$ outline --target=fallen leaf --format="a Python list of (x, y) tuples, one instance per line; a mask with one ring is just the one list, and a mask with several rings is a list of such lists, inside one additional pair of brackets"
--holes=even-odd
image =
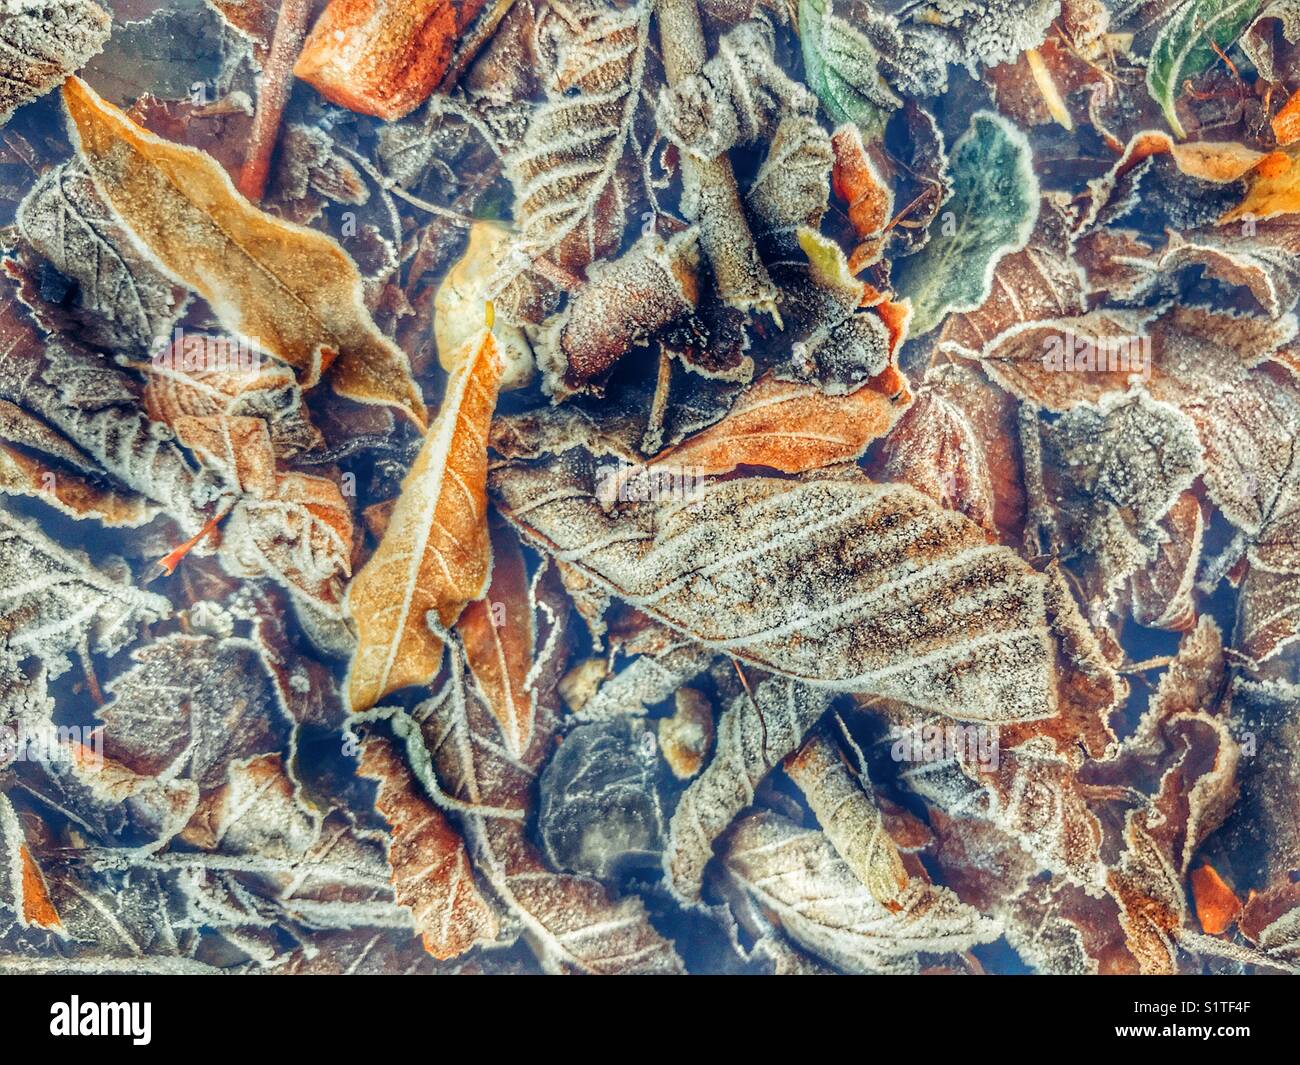
[(490, 523), (492, 550), (492, 576), (486, 595), (469, 603), (455, 626), (464, 644), (468, 665), (502, 731), (509, 750), (519, 757), (528, 749), (532, 738), (537, 696), (528, 683), (536, 644), (526, 569), (518, 538), (505, 523), (495, 520)]
[(724, 861), (728, 875), (800, 945), (844, 971), (854, 973), (905, 973), (919, 970), (918, 954), (950, 954), (998, 937), (999, 925), (958, 900), (951, 892), (918, 879), (900, 897), (897, 911), (882, 906), (855, 876), (822, 833), (803, 829), (774, 813), (762, 812), (744, 817), (730, 837)]
[(347, 255), (329, 236), (278, 220), (252, 207), (237, 194), (226, 173), (205, 153), (165, 141), (136, 126), (121, 110), (102, 100), (78, 78), (65, 85), (64, 96), (71, 122), (70, 130), (102, 196), (166, 273), (204, 297), (231, 333), (249, 338), (297, 371), (304, 386), (311, 386), (334, 360), (330, 381), (338, 393), (359, 402), (393, 404), (422, 426), (426, 412), (403, 353), (375, 327), (363, 305), (360, 273)]
[(949, 312), (975, 309), (989, 297), (997, 264), (1005, 256), (1023, 248), (1031, 235), (1037, 215), (1039, 196), (1030, 147), (1023, 134), (1002, 117), (990, 112), (978, 112), (952, 150), (953, 196), (946, 207), (952, 215), (921, 251), (895, 263), (893, 282), (897, 292), (913, 301), (912, 336), (920, 336), (938, 327)]
[(990, 545), (979, 527), (905, 486), (873, 484), (862, 479), (791, 481), (758, 476), (706, 484), (688, 499), (627, 506), (607, 516), (595, 497), (590, 462), (572, 452), (545, 467), (507, 467), (492, 474), (492, 490), (504, 513), (541, 549), (570, 559), (623, 600), (709, 647), (785, 675), (824, 687), (893, 696), (967, 719), (1013, 720), (1049, 716), (1054, 712), (1050, 647), (1042, 610), (1042, 579), (1005, 548)]
[(0, 91), (0, 125), (5, 125), (18, 107), (49, 92), (100, 52), (110, 36), (112, 16), (91, 0), (49, 0), (41, 4), (17, 4), (7, 6), (0, 20), (0, 41), (4, 42), (3, 87)]
[(388, 860), (397, 902), (411, 911), (427, 951), (439, 960), (458, 956), (480, 942), (491, 942), (500, 930), (496, 914), (476, 887), (465, 843), (440, 811), (419, 790), (417, 783), (390, 743), (381, 737), (368, 737), (362, 744), (358, 774), (378, 782), (376, 807), (391, 827)]
[(486, 510), (487, 434), (497, 396), (501, 367), (496, 338), (485, 329), (471, 344), (473, 348), (449, 381), (440, 411), (403, 483), (402, 491), (379, 547), (348, 587), (345, 606), (358, 627), (359, 641), (347, 677), (348, 698), (354, 711), (366, 710), (395, 689), (432, 681), (442, 660), (443, 640), (428, 623), (432, 620), (441, 631), (455, 622), (468, 602), (484, 595), (492, 569)]

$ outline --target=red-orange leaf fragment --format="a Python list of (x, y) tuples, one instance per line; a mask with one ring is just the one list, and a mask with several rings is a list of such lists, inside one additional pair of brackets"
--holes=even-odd
[(315, 87), (326, 98), (349, 109), (393, 121), (410, 113), (430, 95), (450, 66), (457, 39), (481, 9), (485, 0), (333, 0), (313, 29), (294, 68), (295, 74)]
[(1190, 876), (1191, 887), (1197, 915), (1203, 929), (1207, 934), (1216, 935), (1224, 933), (1238, 918), (1242, 910), (1242, 904), (1230, 887), (1211, 865), (1206, 864), (1194, 869)]
[(464, 841), (444, 816), (420, 791), (409, 769), (386, 739), (371, 736), (363, 744), (358, 773), (379, 783), (376, 806), (392, 829), (388, 859), (396, 901), (411, 911), (427, 952), (440, 959), (455, 958), (477, 943), (494, 939), (498, 930), (497, 916), (476, 886)]

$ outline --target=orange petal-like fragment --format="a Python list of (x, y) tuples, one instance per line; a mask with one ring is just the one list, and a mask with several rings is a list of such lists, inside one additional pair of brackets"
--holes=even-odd
[(484, 6), (484, 0), (332, 0), (308, 37), (293, 73), (315, 87), (326, 98), (351, 110), (393, 121), (408, 115), (428, 97), (448, 71), (459, 36)]
[(1289, 145), (1300, 139), (1300, 91), (1296, 91), (1287, 101), (1281, 110), (1275, 115), (1271, 121), (1273, 131), (1279, 146)]
[(61, 927), (61, 920), (51, 900), (42, 875), (27, 846), (22, 844), (19, 848), (22, 865), (22, 885), (23, 919), (29, 925), (36, 925), (46, 928), (54, 928)]
[(1211, 865), (1205, 864), (1191, 871), (1190, 880), (1197, 916), (1203, 929), (1207, 934), (1218, 935), (1227, 931), (1242, 912), (1242, 904), (1230, 887)]

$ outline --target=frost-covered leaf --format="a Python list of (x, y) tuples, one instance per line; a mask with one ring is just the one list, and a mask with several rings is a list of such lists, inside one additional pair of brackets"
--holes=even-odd
[(134, 588), (130, 572), (120, 560), (110, 567), (97, 567), (81, 552), (66, 549), (44, 534), (34, 523), (24, 521), (0, 507), (0, 603), (3, 607), (0, 634), (12, 653), (21, 658), (37, 655), (56, 675), (68, 667), (67, 653), (78, 648), (85, 639), (91, 652), (112, 655), (132, 641), (138, 626), (166, 618), (172, 609), (163, 597)]
[(534, 260), (545, 257), (568, 270), (580, 270), (617, 247), (632, 196), (622, 165), (632, 141), (646, 61), (651, 5), (644, 2), (619, 10), (599, 2), (583, 6), (577, 24), (561, 42), (554, 70), (546, 87), (547, 101), (534, 111), (521, 146), (507, 158), (507, 172), (515, 191), (514, 217), (518, 226), (517, 265), (508, 263), (495, 287), (524, 284), (516, 276)]
[(363, 304), (361, 277), (353, 261), (330, 236), (277, 220), (255, 208), (237, 194), (226, 173), (209, 155), (150, 134), (76, 78), (66, 83), (64, 95), (73, 136), (101, 194), (160, 268), (204, 297), (231, 333), (249, 338), (294, 368), (308, 387), (329, 367), (334, 390), (361, 403), (392, 404), (423, 425), (424, 407), (404, 353), (378, 331)]
[(959, 511), (1010, 546), (1020, 546), (1025, 506), (1020, 457), (1015, 442), (1017, 418), (1015, 401), (984, 378), (975, 368), (958, 363), (930, 367), (918, 388), (915, 401), (882, 443), (879, 464), (871, 469), (881, 480), (907, 483), (942, 506)]
[(446, 959), (464, 953), (477, 942), (494, 940), (498, 930), (497, 915), (476, 887), (465, 844), (445, 816), (420, 790), (417, 783), (388, 740), (372, 736), (363, 743), (358, 773), (379, 783), (375, 804), (390, 825), (392, 837), (388, 856), (397, 902), (411, 911), (426, 948), (435, 958)]
[(830, 688), (893, 696), (964, 718), (1010, 720), (1047, 716), (1054, 712), (1051, 655), (1043, 616), (1041, 579), (1006, 549), (990, 545), (979, 527), (904, 486), (877, 485), (861, 479), (793, 481), (753, 476), (706, 485), (686, 501), (634, 504), (607, 515), (596, 498), (590, 462), (572, 452), (547, 466), (506, 468), (494, 473), (491, 486), (504, 511), (540, 548), (570, 560), (625, 601), (707, 646), (795, 678)]
[(379, 548), (348, 586), (346, 608), (358, 626), (359, 640), (347, 680), (349, 701), (355, 711), (369, 708), (390, 692), (407, 685), (431, 682), (442, 660), (442, 640), (430, 623), (443, 630), (455, 622), (467, 602), (480, 597), (487, 589), (492, 564), (486, 512), (487, 434), (498, 391), (501, 369), (496, 338), (486, 330), (471, 342), (473, 350), (450, 379), (440, 412), (408, 474)]
[(723, 420), (656, 456), (645, 472), (653, 477), (656, 468), (686, 468), (696, 475), (712, 475), (728, 472), (740, 465), (764, 466), (794, 474), (861, 457), (871, 441), (885, 434), (907, 407), (911, 398), (905, 379), (892, 365), (855, 391), (843, 396), (828, 396), (819, 387), (766, 375), (746, 390)]
[(856, 765), (850, 763), (848, 754), (834, 736), (834, 730), (822, 725), (813, 732), (800, 750), (785, 761), (786, 772), (802, 791), (827, 838), (845, 863), (868, 889), (877, 902), (891, 910), (900, 905), (900, 896), (908, 886), (909, 878), (898, 849), (888, 834), (882, 815), (873, 800), (861, 752), (851, 747)]
[(941, 955), (963, 951), (998, 937), (999, 925), (961, 902), (947, 890), (916, 879), (900, 898), (898, 910), (880, 905), (820, 832), (805, 830), (773, 813), (755, 813), (742, 820), (730, 838), (724, 860), (727, 873), (797, 943), (848, 973), (901, 973), (918, 971), (922, 954)]
[(769, 137), (783, 114), (814, 111), (817, 103), (804, 87), (790, 78), (772, 59), (773, 31), (765, 21), (748, 20), (720, 37), (716, 54), (706, 62), (700, 72), (662, 92), (657, 113), (658, 126), (679, 148), (709, 160), (740, 144)]
[(978, 112), (952, 151), (953, 195), (946, 208), (948, 215), (922, 251), (897, 263), (893, 280), (898, 293), (913, 300), (912, 334), (919, 336), (937, 327), (949, 312), (975, 309), (991, 295), (996, 265), (1003, 257), (1022, 248), (1030, 237), (1038, 211), (1038, 189), (1028, 140), (1005, 119), (991, 112)]
[(527, 572), (517, 536), (506, 524), (494, 519), (490, 529), (492, 548), (492, 576), (486, 595), (469, 603), (455, 626), (463, 642), (470, 671), (498, 723), (510, 750), (521, 756), (530, 747), (536, 713), (536, 693), (528, 683), (535, 652), (535, 627), (529, 598)]
[(284, 747), (289, 725), (279, 705), (268, 669), (256, 644), (237, 637), (224, 639), (173, 634), (143, 645), (132, 652), (133, 665), (106, 685), (109, 700), (97, 713), (103, 722), (104, 754), (135, 772), (167, 779), (185, 777), (206, 790), (224, 785), (230, 763)]
[(714, 855), (714, 844), (741, 811), (752, 804), (757, 784), (788, 755), (799, 748), (805, 735), (825, 713), (831, 702), (829, 694), (783, 678), (769, 678), (736, 696), (718, 720), (715, 756), (682, 796), (671, 820), (663, 864), (673, 894), (688, 904), (699, 902), (707, 865)]
[(1176, 113), (1175, 103), (1185, 80), (1207, 69), (1222, 51), (1232, 44), (1253, 19), (1261, 5), (1261, 0), (1184, 0), (1164, 22), (1155, 40), (1148, 60), (1147, 85), (1150, 94), (1160, 105), (1170, 126), (1180, 138), (1187, 135)]
[(57, 166), (45, 174), (19, 206), (17, 220), (20, 232), (58, 271), (77, 282), (76, 305), (82, 340), (97, 345), (145, 353), (169, 334), (184, 308), (184, 293), (135, 248), (129, 235), (96, 190), (89, 174), (81, 164), (74, 162)]
[(9, 0), (0, 11), (0, 37), (5, 55), (0, 68), (3, 84), (0, 90), (0, 126), (8, 121), (16, 108), (45, 94), (83, 66), (101, 51), (110, 34), (112, 16), (91, 0)]

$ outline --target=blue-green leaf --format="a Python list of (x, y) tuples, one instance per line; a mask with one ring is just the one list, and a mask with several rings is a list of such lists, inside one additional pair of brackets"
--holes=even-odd
[(835, 124), (857, 123), (867, 141), (880, 135), (891, 111), (901, 107), (903, 101), (893, 92), (880, 72), (878, 51), (859, 30), (832, 12), (830, 0), (800, 0), (798, 22), (807, 82)]
[(1174, 11), (1157, 36), (1148, 60), (1147, 85), (1152, 98), (1159, 103), (1170, 126), (1180, 138), (1187, 135), (1176, 114), (1175, 101), (1183, 81), (1208, 69), (1217, 58), (1215, 46), (1222, 50), (1230, 46), (1250, 23), (1261, 6), (1262, 0), (1185, 0)]
[(1031, 152), (1025, 136), (1000, 115), (982, 110), (974, 115), (969, 129), (955, 144), (951, 158), (953, 195), (933, 225), (932, 237), (919, 253), (896, 262), (893, 279), (896, 292), (912, 300), (911, 335), (921, 335), (935, 328), (949, 312), (975, 309), (989, 296), (994, 269), (1002, 257), (1025, 246), (1037, 216), (1040, 193), (1033, 173)]

